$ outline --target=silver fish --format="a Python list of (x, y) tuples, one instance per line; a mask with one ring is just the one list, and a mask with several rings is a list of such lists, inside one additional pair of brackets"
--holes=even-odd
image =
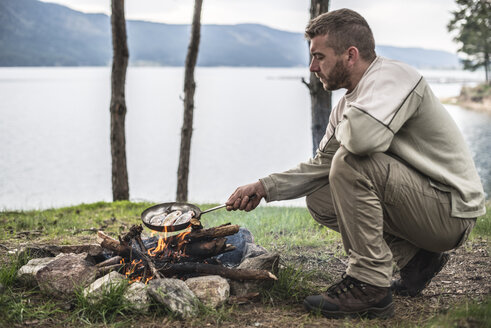
[(165, 213), (161, 214), (155, 215), (150, 218), (149, 222), (151, 225), (155, 225), (157, 226), (162, 225), (163, 221), (164, 221), (167, 214), (168, 213)]
[(183, 224), (190, 221), (195, 215), (195, 212), (191, 210), (179, 216), (175, 221), (173, 225), (178, 225)]
[(163, 221), (163, 225), (166, 226), (168, 226), (173, 225), (173, 224), (178, 217), (181, 216), (182, 212), (178, 210), (176, 210), (167, 215)]

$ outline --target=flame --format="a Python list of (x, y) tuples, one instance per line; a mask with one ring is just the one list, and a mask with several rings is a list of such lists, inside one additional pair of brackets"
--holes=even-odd
[[(176, 236), (177, 241), (177, 245), (172, 246), (164, 241), (168, 239), (167, 238), (168, 234), (167, 227), (164, 227), (163, 234), (159, 233), (159, 239), (156, 247), (147, 250), (147, 254), (153, 257), (157, 256), (178, 258), (182, 256), (187, 256), (183, 250), (184, 245), (187, 243), (185, 238), (191, 231), (189, 228), (192, 226), (190, 224), (187, 229)], [(170, 249), (174, 247), (176, 249)]]
[[(173, 241), (171, 245), (170, 240), (166, 242), (168, 235), (168, 227), (164, 227), (163, 234), (152, 230), (152, 235), (158, 234), (159, 238), (156, 246), (147, 250), (147, 254), (152, 257), (165, 258), (170, 258), (174, 260), (178, 260), (182, 257), (186, 257), (184, 249), (185, 245), (187, 244), (186, 237), (191, 231), (191, 223), (186, 229), (186, 230), (176, 235), (172, 239)], [(138, 282), (143, 282), (146, 284), (155, 277), (148, 273), (142, 273), (141, 269), (145, 267), (145, 265), (142, 260), (134, 260), (130, 263), (125, 263), (124, 258), (119, 263), (125, 266), (124, 273), (130, 285), (131, 283)]]

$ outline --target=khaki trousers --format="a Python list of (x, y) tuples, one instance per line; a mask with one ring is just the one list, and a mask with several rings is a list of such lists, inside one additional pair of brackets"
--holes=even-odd
[(345, 250), (349, 257), (347, 274), (359, 280), (373, 285), (385, 287), (389, 287), (393, 271), (392, 264), (393, 259), (401, 269), (421, 248), (438, 253), (458, 247), (463, 243), (474, 226), (476, 220), (450, 217), (450, 194), (434, 188), (429, 184), (429, 179), (396, 159), (384, 153), (378, 153), (368, 156), (355, 156), (341, 147), (334, 156), (330, 172), (329, 184), (312, 193), (306, 198), (308, 209), (316, 221), (336, 231), (340, 232)]

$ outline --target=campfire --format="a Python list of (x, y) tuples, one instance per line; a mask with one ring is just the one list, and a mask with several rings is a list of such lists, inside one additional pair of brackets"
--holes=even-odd
[(183, 279), (203, 275), (216, 275), (235, 280), (273, 280), (277, 278), (271, 273), (264, 270), (252, 270), (228, 268), (221, 263), (215, 256), (235, 250), (235, 246), (226, 243), (228, 236), (236, 234), (239, 230), (239, 226), (227, 224), (212, 228), (203, 229), (199, 221), (190, 223), (189, 228), (180, 234), (171, 235), (165, 230), (159, 236), (142, 240), (141, 235), (143, 229), (141, 225), (133, 225), (127, 233), (116, 240), (99, 230), (98, 236), (101, 240), (101, 247), (108, 251), (110, 258), (97, 264), (98, 268), (106, 272), (116, 270), (125, 275), (130, 283), (137, 282), (148, 283), (151, 279), (162, 278), (178, 278)]
[(263, 285), (278, 279), (273, 273), (278, 267), (279, 255), (269, 253), (262, 247), (253, 243), (253, 236), (248, 230), (235, 225), (227, 224), (205, 229), (196, 217), (187, 222), (187, 228), (179, 233), (169, 231), (164, 227), (161, 232), (153, 231), (151, 237), (142, 237), (143, 229), (142, 225), (134, 225), (125, 233), (115, 238), (102, 231), (96, 232), (101, 244), (31, 246), (24, 249), (32, 259), (18, 271), (18, 279), (27, 285), (37, 286), (47, 294), (63, 298), (74, 294), (77, 289), (82, 287), (85, 295), (92, 301), (96, 300), (106, 287), (119, 282), (128, 282), (129, 286), (125, 291), (124, 297), (139, 310), (148, 311), (153, 301), (163, 305), (178, 316), (185, 317), (197, 315), (198, 310), (196, 299), (208, 306), (216, 307), (225, 302), (241, 302), (257, 297)]

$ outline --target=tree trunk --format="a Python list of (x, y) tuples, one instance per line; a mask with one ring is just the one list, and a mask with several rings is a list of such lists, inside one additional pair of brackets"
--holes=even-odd
[(181, 140), (179, 162), (177, 178), (177, 187), (176, 200), (180, 202), (186, 202), (188, 195), (188, 182), (190, 155), (191, 142), (193, 126), (194, 97), (196, 85), (194, 78), (194, 70), (197, 60), (200, 38), (200, 18), (201, 14), (202, 0), (195, 0), (195, 5), (192, 26), (192, 31), (185, 64), (184, 97), (184, 106), (183, 123), (181, 133)]
[[(310, 82), (304, 82), (309, 89), (311, 97), (311, 111), (312, 123), (311, 123), (313, 147), (313, 154), (314, 156), (321, 140), (323, 138), (328, 123), (332, 105), (331, 92), (324, 90), (321, 81), (316, 77), (314, 73), (310, 73)], [(311, 0), (310, 15), (311, 19), (323, 13), (328, 11), (329, 0)]]
[(113, 201), (129, 199), (128, 175), (126, 162), (125, 139), (125, 117), (126, 113), (125, 94), (125, 80), (129, 54), (127, 44), (126, 29), (124, 11), (124, 0), (112, 0), (112, 13), (111, 17), (113, 52), (113, 59), (111, 81), (111, 86), (112, 90), (110, 107), (111, 119), (110, 135), (111, 145), (112, 171), (112, 183)]

